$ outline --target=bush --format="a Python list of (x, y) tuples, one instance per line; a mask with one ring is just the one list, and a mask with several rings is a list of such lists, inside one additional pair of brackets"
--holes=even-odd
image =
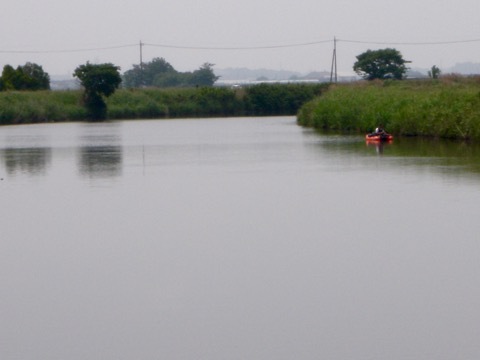
[(262, 84), (253, 86), (247, 88), (245, 96), (246, 108), (248, 114), (253, 115), (295, 115), (303, 104), (321, 94), (328, 86), (328, 84), (317, 84), (313, 85), (303, 84)]

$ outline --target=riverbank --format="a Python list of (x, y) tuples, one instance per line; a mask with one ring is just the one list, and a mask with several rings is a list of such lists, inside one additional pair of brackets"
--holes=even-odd
[(331, 86), (323, 95), (309, 102), (302, 107), (298, 115), (298, 121), (300, 125), (319, 129), (365, 133), (373, 130), (376, 126), (381, 125), (391, 133), (401, 136), (418, 136), (472, 140), (480, 140), (480, 77), (467, 78), (454, 76), (449, 76), (438, 80), (424, 80), (361, 82)]
[[(107, 99), (107, 116), (109, 120), (126, 119), (197, 117), (245, 116), (295, 115), (302, 105), (319, 95), (327, 88), (328, 84), (263, 84), (241, 88), (212, 87), (198, 88), (158, 89), (120, 89)], [(88, 116), (86, 109), (82, 105), (82, 91), (64, 91), (6, 92), (0, 92), (0, 125), (50, 122), (77, 121), (87, 120)]]

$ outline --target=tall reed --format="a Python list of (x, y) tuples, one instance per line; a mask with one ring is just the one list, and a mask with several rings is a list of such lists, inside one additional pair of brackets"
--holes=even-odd
[[(120, 89), (106, 99), (108, 119), (166, 118), (183, 117), (217, 117), (255, 115), (294, 115), (304, 103), (319, 95), (327, 85), (318, 84), (263, 84), (235, 89), (224, 87), (180, 88), (160, 89), (156, 88), (136, 89)], [(4, 92), (0, 92), (0, 124), (10, 124), (80, 120), (88, 119), (88, 114), (82, 103), (82, 90), (73, 91)]]
[(439, 81), (392, 81), (362, 82), (351, 84), (333, 85), (324, 95), (304, 105), (298, 114), (298, 124), (318, 128), (346, 131), (367, 132), (372, 131), (376, 126), (381, 125), (394, 134), (409, 136), (424, 136), (444, 138), (480, 139), (480, 80), (476, 78), (464, 79), (453, 77), (447, 77)]
[(0, 93), (0, 124), (13, 124), (43, 122), (48, 122), (72, 120), (79, 120), (86, 117), (86, 113), (83, 107), (80, 105), (81, 93), (77, 91), (64, 91), (60, 92), (52, 91), (38, 91), (34, 92), (4, 92)]

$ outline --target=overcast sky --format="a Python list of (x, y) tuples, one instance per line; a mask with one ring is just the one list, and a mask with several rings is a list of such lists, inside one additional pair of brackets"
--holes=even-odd
[[(0, 16), (0, 65), (22, 65), (28, 61), (38, 63), (51, 75), (71, 74), (75, 67), (88, 61), (95, 63), (111, 62), (125, 70), (140, 62), (139, 42), (143, 41), (143, 60), (148, 61), (155, 57), (163, 57), (179, 71), (193, 71), (206, 62), (215, 64), (215, 68), (240, 67), (298, 71), (303, 72), (330, 70), (333, 51), (333, 38), (337, 38), (337, 60), (339, 73), (351, 73), (355, 56), (366, 50), (393, 47), (401, 51), (405, 59), (412, 61), (411, 67), (429, 68), (433, 65), (446, 68), (462, 62), (480, 62), (480, 0), (209, 0), (4, 0)], [(458, 42), (445, 44), (439, 42)]]

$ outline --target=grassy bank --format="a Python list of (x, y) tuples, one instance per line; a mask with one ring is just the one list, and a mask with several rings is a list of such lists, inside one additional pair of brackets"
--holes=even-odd
[(36, 91), (34, 92), (0, 92), (0, 124), (4, 125), (11, 124), (34, 123), (42, 122), (65, 121), (69, 120), (72, 121), (84, 119), (87, 115), (85, 109), (80, 105), (81, 93), (76, 91), (64, 91), (60, 92), (54, 91)]
[(361, 82), (352, 84), (345, 84), (333, 86), (321, 96), (304, 105), (299, 112), (298, 123), (305, 126), (328, 130), (333, 130), (359, 132), (370, 132), (378, 125), (382, 125), (390, 132), (398, 135), (480, 140), (480, 78), (466, 78), (451, 76), (438, 80)]
[[(236, 89), (222, 88), (138, 89), (128, 90), (123, 88), (107, 99), (107, 113), (108, 119), (130, 119), (192, 117), (247, 116), (286, 115), (295, 115), (302, 105), (322, 93), (326, 86), (322, 84), (263, 84)], [(35, 92), (0, 92), (0, 125), (13, 124), (70, 121), (80, 121), (87, 119), (87, 113), (82, 104), (82, 91), (37, 91)]]

